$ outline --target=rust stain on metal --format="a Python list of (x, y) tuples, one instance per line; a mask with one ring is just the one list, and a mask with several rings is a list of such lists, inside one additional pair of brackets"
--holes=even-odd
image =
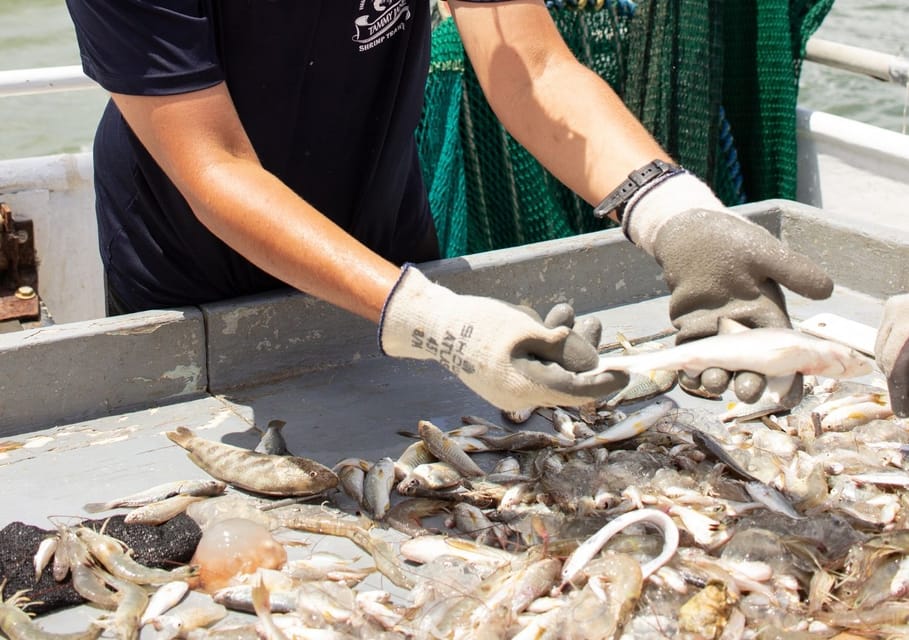
[(35, 251), (32, 220), (17, 221), (13, 219), (12, 211), (6, 203), (0, 203), (0, 321), (11, 320), (36, 320), (40, 315), (39, 297), (37, 293), (37, 261)]

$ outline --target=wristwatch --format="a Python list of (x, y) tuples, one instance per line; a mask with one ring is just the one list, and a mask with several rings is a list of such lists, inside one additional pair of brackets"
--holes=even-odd
[(626, 206), (634, 194), (647, 185), (685, 171), (681, 166), (656, 159), (629, 174), (627, 180), (620, 185), (612, 192), (598, 205), (594, 209), (593, 214), (598, 218), (605, 218), (611, 211), (615, 210), (620, 224), (623, 219)]

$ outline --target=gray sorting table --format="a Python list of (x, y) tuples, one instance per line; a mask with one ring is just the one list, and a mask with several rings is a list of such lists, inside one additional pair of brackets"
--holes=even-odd
[[(419, 419), (428, 419), (443, 428), (455, 427), (468, 414), (501, 421), (499, 413), (434, 363), (390, 359), (379, 354), (373, 325), (310, 297), (295, 293), (281, 293), (184, 309), (142, 313), (0, 335), (0, 521), (0, 527), (16, 520), (50, 529), (49, 516), (84, 516), (82, 504), (111, 498), (167, 481), (206, 476), (163, 433), (183, 424), (206, 438), (253, 448), (259, 435), (250, 428), (278, 418), (288, 422), (283, 432), (292, 451), (330, 466), (349, 455), (375, 460), (384, 455), (398, 456), (408, 444), (395, 430), (415, 431)], [(579, 314), (596, 314), (604, 324), (604, 342), (618, 330), (633, 338), (669, 329), (667, 293), (656, 263), (612, 230), (421, 265), (427, 275), (459, 292), (494, 296), (545, 311), (557, 302), (570, 302)], [(876, 327), (885, 297), (909, 290), (909, 230), (841, 222), (822, 211), (779, 199), (745, 206), (739, 210), (822, 264), (838, 283), (831, 299), (815, 302), (787, 293), (791, 315), (796, 321), (828, 311)], [(675, 391), (671, 395), (683, 406), (706, 402)]]

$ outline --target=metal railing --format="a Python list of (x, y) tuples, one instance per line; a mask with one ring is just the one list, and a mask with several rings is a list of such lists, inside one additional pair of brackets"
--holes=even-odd
[(81, 66), (77, 65), (65, 66), (10, 70), (0, 71), (0, 96), (9, 96), (38, 94), (96, 88), (97, 84), (83, 73)]
[[(860, 74), (873, 78), (905, 86), (909, 85), (909, 58), (842, 44), (813, 37), (808, 41), (805, 59), (811, 62)], [(84, 75), (79, 65), (0, 71), (0, 97), (7, 96), (35, 94), (96, 88), (97, 84)]]
[(904, 86), (909, 85), (909, 58), (887, 54), (868, 49), (842, 44), (818, 38), (812, 36), (807, 43), (805, 59), (808, 61), (868, 76), (879, 80), (895, 83)]

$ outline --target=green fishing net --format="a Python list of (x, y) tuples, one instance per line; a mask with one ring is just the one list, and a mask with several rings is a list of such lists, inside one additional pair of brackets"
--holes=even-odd
[[(721, 0), (600, 0), (596, 2), (549, 1), (552, 18), (577, 58), (611, 84), (638, 118), (673, 157), (710, 184), (727, 206), (771, 198), (794, 198), (796, 187), (796, 106), (799, 76), (805, 44), (828, 12), (834, 0), (761, 0), (757, 2), (725, 2)], [(453, 21), (448, 18), (434, 27), (430, 68), (423, 115), (417, 134), (430, 203), (445, 258), (574, 235), (606, 228), (612, 223), (592, 217), (592, 207), (563, 186), (502, 128), (488, 106), (467, 59)], [(592, 111), (577, 117), (596, 118)]]

